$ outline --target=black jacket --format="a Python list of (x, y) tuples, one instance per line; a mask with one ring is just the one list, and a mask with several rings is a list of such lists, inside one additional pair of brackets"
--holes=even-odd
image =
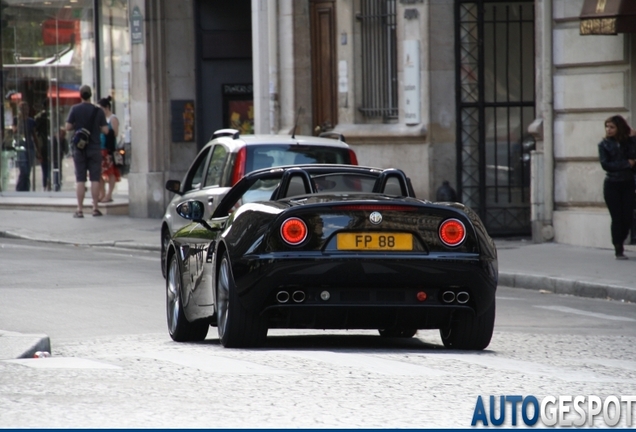
[(629, 142), (621, 146), (616, 140), (610, 138), (606, 138), (598, 144), (600, 162), (603, 168), (606, 172), (606, 181), (618, 182), (621, 181), (634, 181), (634, 172), (627, 159), (636, 159), (636, 142), (631, 136)]

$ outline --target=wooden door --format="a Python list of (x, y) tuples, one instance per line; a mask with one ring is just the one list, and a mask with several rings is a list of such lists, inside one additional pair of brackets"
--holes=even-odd
[(334, 0), (310, 0), (310, 9), (312, 77), (312, 89), (313, 127), (316, 134), (332, 129), (337, 123), (337, 108), (336, 43), (336, 17)]

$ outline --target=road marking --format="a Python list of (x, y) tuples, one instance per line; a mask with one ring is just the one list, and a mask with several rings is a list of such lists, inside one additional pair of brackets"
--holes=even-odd
[(557, 306), (542, 306), (536, 305), (533, 307), (539, 308), (561, 312), (574, 314), (615, 321), (623, 321), (632, 322), (636, 321), (636, 319), (634, 319), (623, 317), (604, 314), (585, 311), (571, 308), (567, 307)]
[(378, 374), (397, 376), (430, 376), (432, 377), (448, 375), (443, 371), (409, 363), (393, 360), (383, 359), (373, 355), (341, 352), (319, 351), (299, 351), (275, 350), (268, 353), (280, 354), (315, 361), (331, 364), (340, 367), (346, 367)]
[(633, 380), (618, 379), (591, 374), (588, 370), (576, 371), (548, 365), (535, 362), (504, 358), (486, 353), (482, 354), (443, 354), (439, 354), (426, 356), (435, 359), (445, 359), (459, 361), (481, 366), (497, 370), (506, 370), (523, 374), (541, 376), (569, 382), (628, 382), (633, 383)]
[(47, 358), (19, 359), (11, 360), (3, 360), (4, 362), (17, 364), (38, 369), (121, 369), (121, 367), (110, 364), (95, 361), (87, 359), (71, 357), (49, 357)]
[(621, 360), (600, 358), (573, 358), (568, 361), (585, 364), (589, 363), (602, 365), (607, 367), (611, 367), (631, 371), (636, 371), (636, 361)]
[(206, 372), (222, 374), (245, 374), (254, 375), (258, 374), (275, 375), (285, 375), (296, 374), (287, 370), (274, 368), (247, 361), (239, 360), (226, 357), (209, 355), (198, 355), (195, 357), (189, 354), (169, 353), (150, 353), (148, 354), (131, 354), (130, 357), (153, 359), (170, 362), (176, 364), (197, 369)]

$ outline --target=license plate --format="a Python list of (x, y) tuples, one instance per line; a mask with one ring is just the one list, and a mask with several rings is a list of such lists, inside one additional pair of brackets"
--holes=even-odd
[(413, 239), (411, 234), (405, 233), (341, 233), (337, 235), (337, 250), (359, 250), (382, 251), (411, 251), (413, 248)]

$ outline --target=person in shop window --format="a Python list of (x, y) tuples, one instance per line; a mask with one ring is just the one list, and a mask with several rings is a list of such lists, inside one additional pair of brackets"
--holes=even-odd
[(18, 106), (18, 114), (16, 127), (17, 133), (16, 147), (17, 153), (16, 163), (19, 169), (19, 173), (15, 191), (29, 191), (31, 188), (30, 174), (37, 157), (37, 151), (39, 141), (35, 129), (35, 121), (29, 114), (29, 107), (28, 103), (23, 101)]
[(35, 117), (35, 128), (39, 142), (38, 154), (42, 172), (42, 176), (43, 190), (47, 191), (51, 191), (50, 167), (49, 146), (50, 141), (49, 137), (50, 131), (50, 118), (48, 110), (48, 99), (45, 99), (42, 104), (42, 108)]

